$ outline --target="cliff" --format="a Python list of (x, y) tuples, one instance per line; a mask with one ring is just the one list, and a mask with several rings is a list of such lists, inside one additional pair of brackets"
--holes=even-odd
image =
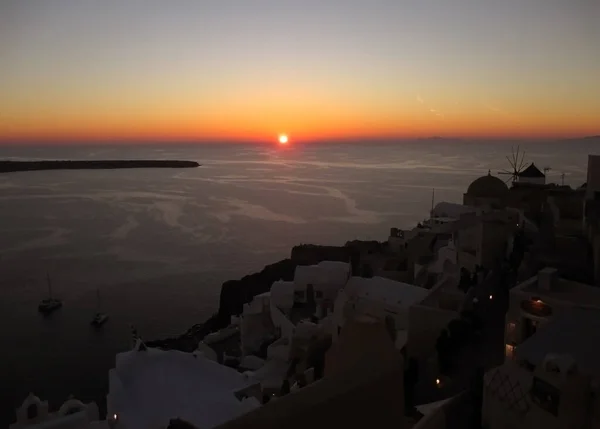
[(340, 246), (299, 245), (294, 247), (291, 252), (291, 258), (268, 265), (260, 272), (245, 276), (241, 279), (227, 281), (222, 284), (218, 311), (205, 322), (194, 326), (180, 336), (166, 339), (147, 342), (147, 346), (191, 352), (196, 349), (198, 343), (208, 334), (223, 328), (230, 324), (232, 316), (241, 314), (244, 304), (250, 302), (254, 296), (269, 291), (273, 282), (280, 280), (293, 281), (296, 265), (313, 265), (325, 260), (344, 261), (351, 262), (354, 270), (358, 265), (360, 251), (380, 246), (379, 242), (369, 242), (353, 241)]
[(0, 161), (0, 173), (27, 171), (52, 170), (70, 170), (93, 169), (156, 168), (195, 168), (201, 165), (194, 161), (164, 160), (83, 160), (79, 161), (59, 160), (52, 160), (50, 161)]

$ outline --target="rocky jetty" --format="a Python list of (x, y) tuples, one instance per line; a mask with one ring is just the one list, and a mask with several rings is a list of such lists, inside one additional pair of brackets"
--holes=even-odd
[(357, 266), (361, 251), (382, 246), (379, 242), (350, 241), (343, 246), (325, 246), (305, 244), (293, 247), (290, 258), (268, 265), (260, 272), (245, 276), (241, 279), (227, 281), (222, 284), (218, 312), (203, 323), (194, 326), (180, 336), (147, 342), (147, 346), (168, 349), (173, 349), (190, 352), (196, 349), (198, 343), (208, 334), (223, 328), (230, 324), (232, 316), (241, 314), (245, 303), (250, 302), (254, 296), (269, 291), (273, 282), (280, 280), (293, 281), (296, 265), (312, 265), (327, 260), (352, 262), (353, 268)]
[(52, 170), (71, 170), (94, 169), (121, 169), (144, 168), (195, 168), (201, 165), (194, 161), (168, 160), (79, 160), (75, 161), (71, 160), (26, 161), (9, 161), (0, 161), (0, 173), (29, 171)]

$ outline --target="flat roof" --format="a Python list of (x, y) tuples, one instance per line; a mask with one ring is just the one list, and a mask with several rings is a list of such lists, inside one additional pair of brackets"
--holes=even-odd
[(145, 429), (151, 427), (166, 427), (171, 419), (178, 417), (187, 421), (199, 428), (211, 428), (243, 414), (257, 406), (251, 402), (238, 400), (234, 393), (250, 385), (250, 381), (235, 370), (202, 357), (177, 351), (165, 351), (149, 348), (145, 350), (135, 350), (118, 354), (116, 368), (109, 371), (109, 387), (108, 404), (110, 412), (115, 412), (128, 429)]
[(538, 275), (524, 282), (513, 290), (517, 292), (521, 292), (542, 297), (546, 297), (555, 300), (569, 302), (581, 306), (597, 307), (600, 308), (600, 288), (569, 280), (558, 277), (556, 278), (551, 290), (543, 290), (538, 287)]
[(525, 360), (536, 366), (542, 363), (547, 354), (567, 355), (575, 361), (580, 371), (590, 375), (600, 376), (600, 311), (589, 309), (574, 309), (568, 313), (555, 318), (516, 348), (516, 355), (518, 360)]
[(367, 278), (357, 277), (351, 277), (347, 284), (346, 289), (349, 295), (371, 300), (383, 302), (390, 305), (401, 306), (406, 308), (423, 300), (430, 292), (430, 290), (417, 286), (380, 277)]

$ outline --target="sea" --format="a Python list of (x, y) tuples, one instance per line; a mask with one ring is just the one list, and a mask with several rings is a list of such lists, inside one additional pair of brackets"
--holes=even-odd
[[(57, 407), (71, 395), (85, 401), (97, 401), (103, 408), (108, 385), (108, 370), (114, 366), (116, 353), (129, 349), (132, 324), (143, 338), (152, 339), (175, 335), (208, 318), (217, 308), (221, 283), (261, 270), (267, 264), (289, 257), (292, 246), (303, 243), (342, 245), (349, 240), (385, 240), (391, 227), (410, 228), (427, 217), (433, 201), (460, 202), (468, 186), (476, 177), (508, 169), (514, 142), (468, 142), (425, 140), (412, 142), (293, 145), (212, 144), (12, 145), (0, 146), (0, 159), (174, 159), (198, 161), (203, 166), (193, 169), (145, 169), (24, 172), (0, 174), (0, 428), (13, 420), (15, 411), (30, 391)], [(550, 167), (547, 180), (576, 187), (585, 183), (588, 153), (600, 153), (597, 141), (538, 142), (519, 145), (526, 162), (535, 162), (539, 168)], [(54, 294), (63, 300), (64, 307), (46, 319), (37, 313), (37, 303), (48, 295), (48, 277)], [(90, 319), (98, 308), (111, 316), (99, 332), (90, 328)]]

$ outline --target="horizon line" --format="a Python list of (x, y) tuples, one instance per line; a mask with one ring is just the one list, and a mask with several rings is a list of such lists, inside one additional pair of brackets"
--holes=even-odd
[[(600, 139), (600, 133), (596, 135), (568, 136), (550, 136), (534, 137), (512, 136), (437, 136), (415, 137), (398, 137), (364, 136), (339, 138), (294, 139), (291, 135), (290, 146), (309, 144), (377, 144), (412, 143), (421, 141), (432, 142), (474, 143), (481, 142), (564, 142)], [(137, 144), (155, 145), (170, 144), (206, 144), (210, 145), (227, 144), (278, 145), (275, 139), (267, 141), (266, 139), (255, 139), (191, 138), (123, 138), (115, 137), (113, 138), (21, 138), (4, 139), (0, 138), (0, 144), (9, 146), (20, 145), (88, 145), (100, 144), (102, 145)]]

